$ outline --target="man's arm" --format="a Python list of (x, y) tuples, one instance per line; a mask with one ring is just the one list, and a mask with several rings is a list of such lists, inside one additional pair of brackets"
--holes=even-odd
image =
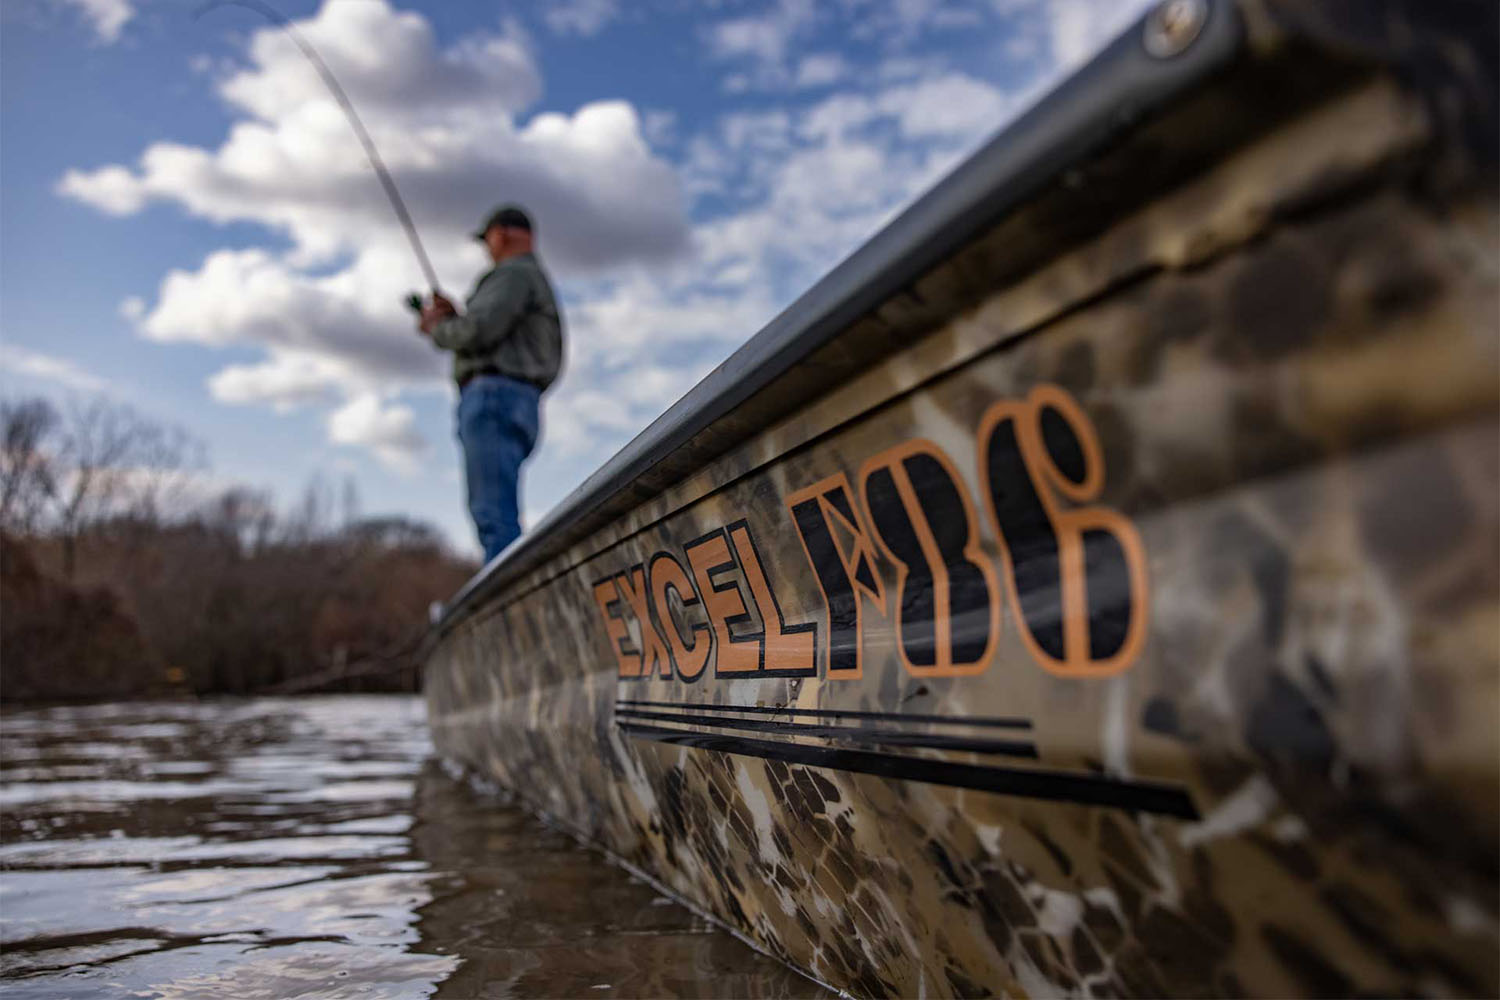
[(529, 291), (526, 275), (518, 268), (502, 268), (484, 282), (469, 305), (468, 314), (447, 316), (432, 324), (430, 335), (434, 344), (443, 349), (469, 354), (478, 354), (492, 350), (502, 342), (525, 311)]

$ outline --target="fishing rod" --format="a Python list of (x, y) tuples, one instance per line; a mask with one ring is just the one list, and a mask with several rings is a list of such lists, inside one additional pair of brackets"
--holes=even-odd
[[(194, 16), (195, 20), (214, 9), (230, 6), (238, 6), (254, 11), (285, 31), (316, 70), (345, 115), (361, 144), (405, 233), (432, 292), (436, 295), (439, 285), (438, 279), (422, 244), (413, 221), (374, 143), (352, 103), (332, 72), (311, 44), (306, 41), (287, 18), (262, 0), (211, 0), (198, 9)], [(421, 298), (415, 292), (405, 300), (412, 309), (421, 310)]]

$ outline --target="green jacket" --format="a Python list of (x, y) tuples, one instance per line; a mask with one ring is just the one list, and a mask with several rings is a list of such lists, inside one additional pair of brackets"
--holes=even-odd
[(492, 366), (505, 375), (535, 383), (545, 389), (555, 380), (561, 367), (563, 346), (560, 315), (550, 283), (534, 255), (529, 253), (506, 259), (480, 277), (465, 303), (466, 314), (443, 319), (434, 326), (431, 337), (435, 345), (454, 354), (453, 377), (460, 382), (479, 368)]

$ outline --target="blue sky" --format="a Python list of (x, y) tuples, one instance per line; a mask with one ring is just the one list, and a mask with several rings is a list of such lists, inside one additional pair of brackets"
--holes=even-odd
[[(523, 506), (531, 523), (806, 288), (1141, 10), (1140, 0), (781, 0), (774, 2), (273, 0), (322, 54), (354, 101), (397, 180), (448, 293), (464, 295), (485, 263), (466, 233), (496, 201), (517, 199), (533, 210), (542, 254), (563, 299), (571, 357), (563, 379), (545, 401), (543, 439), (526, 472)], [(366, 513), (404, 513), (437, 523), (462, 550), (476, 550), (464, 509), (443, 360), (415, 336), (401, 300), (422, 278), (354, 136), (310, 68), (285, 36), (245, 9), (220, 8), (195, 19), (197, 0), (7, 0), (0, 11), (0, 385), (7, 396), (108, 393), (157, 419), (185, 427), (207, 444), (214, 483), (247, 483), (290, 501), (314, 474), (355, 480)]]

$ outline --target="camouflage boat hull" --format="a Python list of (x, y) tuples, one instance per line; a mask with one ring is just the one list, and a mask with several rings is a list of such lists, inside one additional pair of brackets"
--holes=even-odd
[[(938, 216), (971, 231), (882, 273), (878, 298), (806, 299), (796, 339), (775, 325), (749, 346), (746, 366), (669, 414), (558, 516), (458, 595), (428, 648), (427, 689), (438, 747), (814, 977), (860, 996), (1497, 994), (1500, 680), (1500, 388), (1492, 56), (1465, 38), (1493, 38), (1493, 10), (1459, 4), (1344, 13), (1334, 4), (1219, 4), (1178, 60), (1202, 60), (1027, 180)], [(1152, 58), (1134, 35), (1101, 56), (1087, 85)], [(1034, 119), (995, 141), (1024, 146)], [(1069, 88), (1037, 110), (1068, 114)]]

